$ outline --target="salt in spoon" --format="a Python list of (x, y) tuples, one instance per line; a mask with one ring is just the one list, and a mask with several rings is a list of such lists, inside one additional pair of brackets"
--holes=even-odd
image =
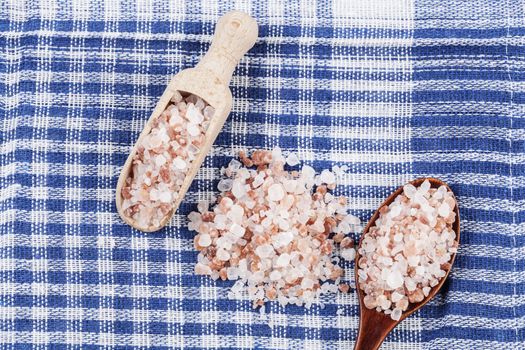
[[(151, 232), (159, 230), (167, 224), (179, 206), (184, 196), (231, 110), (232, 102), (232, 96), (228, 85), (234, 70), (241, 57), (254, 45), (258, 35), (258, 27), (256, 21), (246, 13), (238, 11), (231, 11), (220, 18), (217, 24), (210, 48), (195, 68), (185, 69), (173, 77), (157, 104), (124, 165), (120, 174), (116, 189), (116, 207), (122, 219), (132, 227), (145, 232)], [(161, 115), (169, 103), (171, 99), (177, 92), (186, 95), (193, 94), (199, 97), (216, 110), (206, 131), (204, 144), (189, 168), (171, 209), (163, 218), (158, 226), (142, 226), (135, 220), (125, 214), (122, 207), (123, 201), (122, 190), (133, 166), (133, 157), (137, 153), (138, 147), (151, 131), (153, 122)]]
[[(395, 321), (388, 315), (383, 312), (379, 312), (374, 309), (368, 309), (364, 304), (364, 291), (359, 288), (358, 267), (360, 256), (358, 252), (358, 247), (355, 262), (356, 290), (357, 290), (360, 307), (360, 317), (359, 330), (354, 350), (377, 350), (392, 329), (404, 319), (425, 305), (433, 298), (443, 285), (447, 277), (454, 262), (456, 253), (453, 253), (450, 261), (450, 265), (446, 272), (445, 276), (441, 278), (438, 284), (431, 289), (427, 297), (418, 303), (410, 303), (407, 310), (403, 312), (399, 320)], [(379, 216), (379, 211), (382, 207), (390, 205), (399, 194), (403, 193), (403, 186), (401, 186), (385, 200), (374, 214), (363, 231), (359, 244), (360, 248), (364, 236), (375, 223)], [(446, 186), (447, 190), (452, 192), (448, 185), (444, 182), (440, 180), (432, 178), (421, 178), (409, 183), (418, 188), (426, 179), (430, 182), (432, 188), (438, 188), (441, 186)], [(456, 204), (454, 211), (456, 215), (452, 228), (456, 235), (455, 241), (459, 244), (460, 232), (460, 227), (458, 205)]]

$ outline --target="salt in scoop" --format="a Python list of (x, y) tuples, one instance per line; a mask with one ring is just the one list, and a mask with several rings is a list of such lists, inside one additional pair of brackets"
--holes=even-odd
[[(409, 304), (407, 310), (403, 312), (398, 320), (393, 320), (391, 316), (372, 308), (372, 309), (367, 308), (364, 301), (365, 293), (360, 287), (360, 282), (358, 274), (359, 268), (359, 262), (362, 257), (357, 248), (355, 264), (356, 288), (360, 306), (360, 321), (358, 334), (354, 350), (377, 350), (392, 329), (404, 319), (421, 308), (433, 298), (443, 285), (449, 273), (455, 258), (455, 252), (452, 255), (444, 275), (435, 286), (431, 288), (427, 296), (420, 302)], [(374, 214), (363, 231), (359, 244), (359, 249), (362, 246), (364, 237), (369, 233), (371, 227), (373, 227), (380, 216), (380, 212), (383, 207), (388, 206), (404, 191), (404, 186), (399, 188), (388, 197)], [(444, 185), (448, 191), (452, 192), (447, 184), (437, 179), (431, 178), (420, 178), (409, 183), (418, 188), (427, 179), (430, 183), (431, 188), (438, 188)], [(455, 220), (452, 224), (452, 229), (455, 234), (455, 243), (459, 245), (460, 230), (459, 213), (457, 203), (453, 210), (456, 215)]]
[[(151, 232), (159, 230), (167, 224), (179, 206), (192, 181), (221, 129), (232, 107), (232, 96), (228, 85), (234, 70), (240, 59), (255, 43), (258, 33), (257, 22), (247, 14), (239, 11), (232, 11), (219, 18), (211, 45), (196, 67), (183, 70), (173, 77), (157, 104), (124, 165), (119, 177), (116, 190), (116, 206), (120, 216), (128, 225), (145, 232)], [(152, 184), (150, 178), (140, 189), (132, 189), (133, 193), (146, 192), (147, 197), (155, 195), (154, 201), (160, 198), (164, 210), (154, 224), (136, 220), (126, 211), (130, 205), (123, 196), (123, 188), (126, 196), (130, 197), (130, 179), (133, 175), (134, 161), (137, 162), (137, 154), (144, 154), (144, 143), (151, 144), (158, 141), (157, 134), (153, 134), (152, 130), (157, 131), (159, 123), (171, 123), (173, 115), (165, 111), (182, 107), (171, 104), (175, 102), (182, 104), (186, 108), (192, 107), (192, 116), (182, 116), (187, 119), (202, 118), (202, 114), (209, 116), (208, 120), (204, 120), (205, 126), (197, 127), (189, 122), (180, 124), (189, 128), (176, 132), (197, 137), (202, 136), (190, 162), (179, 159), (169, 166), (184, 168), (183, 178), (178, 180), (177, 193), (167, 193), (166, 187), (156, 188), (150, 194)], [(166, 161), (166, 157), (153, 152), (154, 164), (161, 165)], [(168, 136), (159, 133), (159, 138)], [(150, 157), (150, 151), (146, 149), (147, 156)], [(162, 172), (154, 176), (161, 178)], [(174, 141), (168, 138), (170, 146)], [(182, 120), (178, 114), (175, 118)], [(168, 113), (167, 117), (162, 113)]]

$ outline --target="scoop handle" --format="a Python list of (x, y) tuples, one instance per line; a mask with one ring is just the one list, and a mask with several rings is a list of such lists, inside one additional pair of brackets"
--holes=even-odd
[(221, 17), (217, 23), (211, 45), (208, 51), (202, 58), (196, 68), (208, 70), (225, 85), (228, 85), (236, 66), (243, 55), (254, 45), (258, 35), (258, 28), (257, 23), (249, 14), (239, 11), (230, 11)]

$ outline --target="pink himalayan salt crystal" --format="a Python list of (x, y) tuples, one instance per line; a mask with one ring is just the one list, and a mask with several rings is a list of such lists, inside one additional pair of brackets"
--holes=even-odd
[(341, 257), (346, 260), (349, 261), (353, 261), (355, 258), (355, 250), (354, 248), (351, 248), (347, 249), (342, 249), (341, 252)]
[(204, 234), (202, 235), (201, 235), (198, 241), (199, 246), (204, 247), (208, 247), (212, 242), (211, 238), (209, 234)]
[(133, 218), (141, 227), (157, 226), (173, 208), (174, 201), (178, 198), (177, 194), (189, 168), (197, 153), (192, 151), (197, 150), (204, 144), (206, 128), (205, 124), (210, 122), (214, 109), (197, 96), (193, 95), (185, 97), (176, 91), (169, 104), (163, 113), (153, 122), (151, 131), (138, 146), (138, 152), (134, 155), (132, 170), (122, 191), (124, 215)]
[(392, 310), (391, 317), (393, 320), (397, 321), (401, 318), (402, 312), (402, 310), (398, 308), (396, 308)]
[(292, 153), (289, 154), (286, 159), (286, 163), (290, 166), (295, 166), (301, 163), (300, 162), (300, 161), (297, 155), (297, 154), (292, 152)]
[[(331, 174), (317, 175), (312, 167), (304, 166), (301, 171), (291, 172), (284, 170), (285, 160), (280, 148), (270, 151), (257, 150), (249, 157), (243, 152), (239, 153), (242, 163), (234, 160), (222, 171), (226, 177), (218, 183), (220, 194), (216, 204), (208, 212), (207, 205), (199, 204), (199, 211), (190, 213), (188, 228), (197, 231), (195, 246), (199, 253), (195, 272), (215, 278), (236, 280), (229, 294), (230, 298), (239, 298), (247, 294), (255, 307), (263, 305), (265, 301), (276, 300), (283, 305), (292, 304), (310, 306), (323, 294), (350, 290), (349, 285), (340, 282), (344, 272), (336, 263), (334, 256), (336, 243), (341, 242), (341, 257), (352, 260), (355, 256), (354, 242), (347, 234), (355, 231), (360, 219), (347, 214), (346, 198), (332, 196), (326, 187), (335, 183), (325, 184), (322, 180), (335, 181)], [(291, 163), (297, 165), (292, 156)], [(208, 236), (211, 242), (208, 246)]]
[(325, 169), (326, 170), (323, 170), (320, 176), (321, 181), (324, 183), (329, 184), (334, 184), (336, 181), (335, 174), (330, 171)]
[(456, 203), (454, 196), (445, 186), (431, 189), (430, 182), (425, 181), (418, 188), (410, 184), (404, 185), (403, 192), (389, 206), (382, 209), (376, 223), (364, 237), (359, 253), (361, 257), (358, 270), (359, 286), (365, 292), (364, 303), (367, 308), (382, 310), (394, 320), (399, 320), (410, 304), (422, 301), (446, 274), (446, 270), (452, 255), (457, 249), (456, 235), (452, 228), (455, 218), (454, 210)]
[(283, 186), (280, 184), (272, 184), (268, 189), (268, 199), (271, 201), (279, 201), (283, 198), (285, 194)]

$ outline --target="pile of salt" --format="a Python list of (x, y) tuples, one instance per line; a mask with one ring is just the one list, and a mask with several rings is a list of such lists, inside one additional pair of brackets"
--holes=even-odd
[[(215, 279), (236, 280), (229, 297), (239, 298), (245, 290), (256, 307), (268, 300), (278, 300), (282, 305), (291, 304), (310, 306), (322, 294), (339, 290), (348, 293), (349, 285), (340, 282), (344, 271), (333, 260), (334, 245), (339, 242), (343, 257), (353, 259), (355, 255), (352, 239), (346, 236), (360, 221), (347, 213), (346, 198), (330, 195), (326, 189), (335, 187), (335, 175), (326, 169), (318, 176), (310, 166), (303, 166), (301, 171), (284, 171), (285, 160), (291, 167), (299, 163), (296, 154), (291, 154), (285, 159), (278, 147), (272, 151), (255, 151), (250, 158), (241, 152), (240, 157), (243, 164), (234, 159), (224, 171), (226, 178), (219, 182), (218, 187), (221, 193), (216, 205), (210, 212), (206, 204), (199, 204), (199, 212), (192, 212), (189, 216), (189, 229), (199, 232), (195, 238), (195, 248), (200, 251), (195, 269), (196, 274), (208, 275)], [(254, 165), (258, 168), (250, 169)]]

